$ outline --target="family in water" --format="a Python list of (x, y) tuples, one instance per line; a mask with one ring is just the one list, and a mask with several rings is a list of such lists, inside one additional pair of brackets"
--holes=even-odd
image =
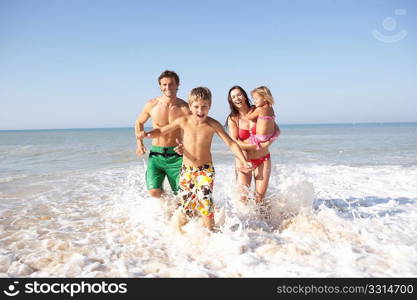
[[(214, 230), (214, 209), (212, 197), (215, 177), (215, 169), (212, 162), (211, 146), (214, 134), (219, 136), (235, 155), (237, 185), (241, 194), (241, 201), (247, 201), (252, 178), (255, 184), (256, 201), (266, 213), (269, 208), (265, 204), (264, 197), (268, 186), (271, 169), (270, 155), (268, 147), (280, 134), (279, 128), (275, 121), (275, 116), (273, 108), (274, 101), (270, 90), (264, 86), (258, 87), (250, 93), (256, 105), (251, 105), (247, 93), (239, 86), (234, 86), (229, 90), (228, 99), (231, 111), (227, 119), (228, 134), (220, 122), (208, 116), (212, 101), (211, 91), (206, 87), (197, 87), (191, 90), (188, 96), (188, 103), (176, 96), (180, 81), (178, 76), (175, 72), (166, 70), (159, 76), (158, 81), (162, 95), (147, 102), (138, 117), (135, 124), (135, 131), (137, 142), (137, 155), (144, 155), (147, 151), (142, 139), (148, 138), (152, 139), (152, 144), (147, 162), (146, 183), (150, 196), (158, 198), (162, 196), (163, 180), (167, 177), (172, 191), (177, 195), (184, 222), (187, 218), (201, 216), (205, 227), (210, 230)], [(151, 118), (153, 129), (149, 132), (144, 131), (144, 125)]]

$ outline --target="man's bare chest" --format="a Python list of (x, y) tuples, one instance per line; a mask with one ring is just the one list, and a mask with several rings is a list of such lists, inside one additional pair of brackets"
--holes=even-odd
[(151, 110), (150, 114), (154, 124), (158, 126), (163, 126), (167, 125), (172, 122), (178, 118), (183, 116), (184, 115), (180, 108), (178, 107), (170, 107), (161, 105), (157, 105)]

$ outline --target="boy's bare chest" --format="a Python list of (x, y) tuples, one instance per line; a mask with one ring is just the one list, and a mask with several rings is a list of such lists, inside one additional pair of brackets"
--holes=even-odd
[(196, 142), (202, 143), (203, 144), (212, 142), (211, 141), (214, 133), (213, 129), (209, 126), (187, 126), (187, 127), (184, 131), (184, 138), (186, 139), (190, 139)]

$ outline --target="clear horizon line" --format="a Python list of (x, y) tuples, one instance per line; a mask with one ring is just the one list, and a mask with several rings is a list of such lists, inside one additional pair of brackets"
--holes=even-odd
[[(291, 126), (322, 125), (350, 125), (371, 124), (410, 124), (417, 123), (417, 121), (410, 121), (392, 122), (394, 121), (386, 122), (372, 122), (341, 122), (309, 123), (282, 123), (278, 126)], [(0, 131), (21, 131), (42, 130), (79, 130), (88, 129), (92, 130), (97, 129), (134, 129), (134, 126), (118, 126), (116, 127), (79, 127), (57, 128), (35, 128), (13, 129), (0, 129)], [(145, 127), (151, 128), (148, 126)]]

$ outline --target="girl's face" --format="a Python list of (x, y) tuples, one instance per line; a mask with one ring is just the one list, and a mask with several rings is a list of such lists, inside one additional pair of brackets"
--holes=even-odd
[(255, 93), (251, 96), (253, 96), (254, 104), (255, 102), (256, 107), (261, 107), (267, 104), (267, 102), (263, 97), (262, 98), (259, 94)]
[(236, 109), (240, 109), (242, 106), (246, 106), (246, 100), (247, 100), (243, 93), (242, 93), (240, 89), (233, 89), (230, 94), (231, 99)]

